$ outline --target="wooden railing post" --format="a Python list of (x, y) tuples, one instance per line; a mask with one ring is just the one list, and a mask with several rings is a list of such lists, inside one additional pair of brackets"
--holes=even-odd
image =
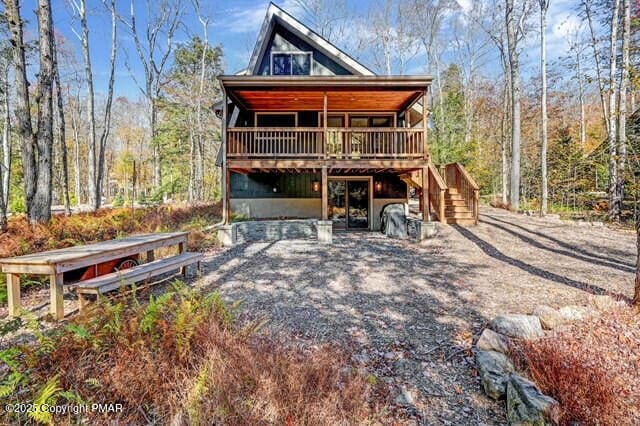
[(328, 173), (327, 166), (322, 166), (322, 186), (321, 190), (322, 190), (322, 209), (321, 213), (323, 222), (328, 220)]
[(423, 167), (422, 170), (422, 197), (421, 195), (423, 221), (430, 221), (430, 213), (429, 190), (429, 167)]
[(439, 205), (439, 209), (440, 209), (439, 213), (440, 221), (441, 223), (446, 224), (447, 223), (445, 213), (445, 196), (446, 188), (440, 188)]
[(427, 128), (427, 121), (428, 117), (427, 112), (427, 89), (424, 88), (422, 98), (422, 112), (423, 120), (422, 118), (423, 136), (423, 158), (428, 161)]
[[(323, 107), (323, 128), (324, 132), (323, 141), (323, 158), (328, 159), (328, 149), (327, 151), (328, 143), (328, 99), (327, 92), (324, 92)], [(325, 220), (327, 219), (322, 219)]]

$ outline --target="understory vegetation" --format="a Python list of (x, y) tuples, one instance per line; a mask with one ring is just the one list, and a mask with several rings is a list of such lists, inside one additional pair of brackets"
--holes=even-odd
[[(6, 404), (33, 401), (39, 408), (45, 405), (124, 404), (121, 412), (100, 414), (89, 409), (87, 413), (55, 415), (38, 411), (30, 414), (3, 413), (2, 423), (95, 424), (281, 424), (348, 424), (381, 421), (387, 396), (377, 381), (348, 366), (348, 355), (332, 345), (305, 350), (273, 341), (266, 334), (258, 332), (264, 324), (263, 320), (246, 321), (241, 325), (235, 318), (239, 304), (227, 305), (218, 293), (204, 295), (176, 280), (171, 290), (142, 305), (135, 294), (130, 299), (116, 303), (102, 300), (87, 315), (74, 318), (68, 325), (44, 332), (37, 321), (31, 319), (28, 325), (35, 337), (33, 341), (0, 351), (0, 357), (6, 365), (0, 372), (0, 395)], [(3, 325), (3, 334), (19, 327), (20, 319)]]
[(560, 403), (561, 415), (561, 424), (601, 425), (636, 424), (640, 422), (640, 349), (637, 344), (640, 339), (640, 311), (635, 307), (610, 312), (596, 318), (576, 323), (568, 329), (557, 332), (543, 339), (519, 342), (516, 349), (523, 366), (545, 394), (550, 395)]
[[(31, 225), (25, 215), (11, 218), (6, 232), (0, 234), (0, 258), (12, 257), (50, 250), (98, 242), (127, 236), (131, 234), (142, 233), (182, 231), (190, 231), (188, 245), (190, 250), (199, 250), (214, 245), (216, 241), (213, 233), (204, 232), (205, 228), (219, 221), (221, 214), (220, 203), (188, 206), (176, 206), (166, 205), (137, 208), (104, 209), (91, 213), (80, 213), (69, 216), (59, 215), (54, 216), (49, 223)], [(6, 304), (6, 277), (0, 273), (0, 304)], [(28, 284), (37, 281), (23, 280)]]

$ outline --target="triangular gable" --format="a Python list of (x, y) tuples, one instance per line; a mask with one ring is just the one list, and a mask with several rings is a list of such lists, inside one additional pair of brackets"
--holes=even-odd
[(333, 44), (326, 40), (288, 13), (273, 3), (270, 3), (253, 52), (250, 61), (247, 73), (253, 75), (257, 74), (266, 52), (273, 37), (273, 33), (277, 25), (279, 25), (314, 48), (328, 57), (353, 75), (374, 75), (376, 74)]

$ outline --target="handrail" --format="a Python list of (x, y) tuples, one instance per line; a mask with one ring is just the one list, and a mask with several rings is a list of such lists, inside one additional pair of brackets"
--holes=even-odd
[(468, 208), (471, 212), (474, 220), (477, 225), (479, 217), (479, 187), (475, 181), (470, 175), (462, 164), (456, 162), (456, 163), (447, 164), (444, 168), (445, 170), (445, 181), (448, 186), (456, 188), (463, 198)]
[(447, 186), (444, 180), (434, 165), (429, 161), (427, 169), (428, 171), (428, 180), (429, 202), (437, 213), (441, 223), (446, 223), (445, 204), (445, 195), (447, 188)]
[(323, 158), (357, 160), (362, 159), (415, 159), (424, 157), (424, 145), (425, 137), (422, 129), (389, 127), (381, 128), (356, 128), (282, 127), (238, 127), (227, 129), (227, 158)]

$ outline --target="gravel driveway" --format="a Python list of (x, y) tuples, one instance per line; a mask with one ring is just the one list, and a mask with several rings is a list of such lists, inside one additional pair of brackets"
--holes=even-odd
[(378, 233), (334, 233), (334, 244), (327, 246), (304, 240), (251, 243), (208, 255), (201, 286), (219, 290), (230, 300), (244, 299), (244, 312), (249, 316), (268, 316), (273, 331), (295, 336), (306, 342), (336, 341), (352, 349), (356, 360), (391, 386), (397, 395), (397, 404), (407, 407), (406, 412), (423, 424), (505, 424), (502, 405), (483, 397), (468, 350), (473, 337), (497, 313), (529, 313), (540, 302), (556, 307), (570, 304), (587, 304), (592, 295), (608, 292), (623, 297), (632, 296), (635, 259), (635, 234), (596, 226), (580, 226), (555, 220), (527, 217), (483, 207), (480, 225), (471, 228), (445, 227), (437, 238), (420, 245), (411, 242), (388, 239)]

